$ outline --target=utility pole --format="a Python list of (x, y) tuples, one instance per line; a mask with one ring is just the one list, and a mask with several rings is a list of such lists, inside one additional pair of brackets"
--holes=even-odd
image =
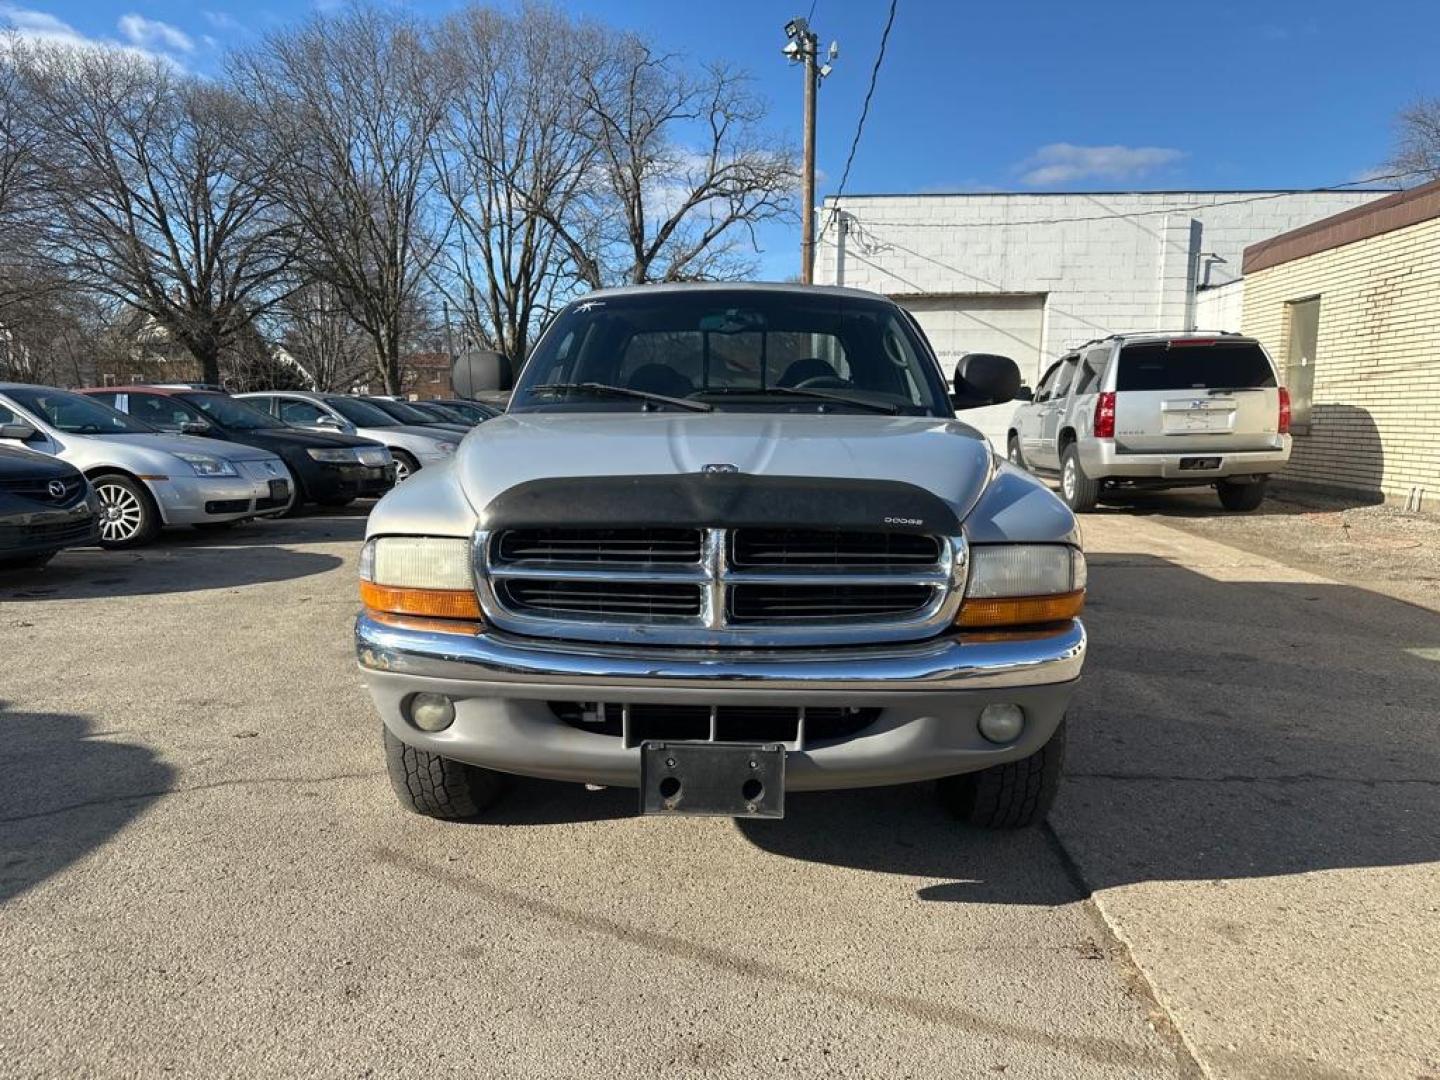
[[(803, 121), (801, 281), (806, 284), (812, 283), (815, 250), (815, 164), (816, 98), (820, 81), (830, 73), (832, 66), (828, 61), (821, 66), (818, 62), (818, 35), (810, 29), (807, 19), (798, 17), (786, 23), (785, 30), (788, 41), (782, 52), (791, 62), (802, 65), (804, 76)], [(829, 61), (838, 58), (838, 46), (832, 42), (829, 51)]]

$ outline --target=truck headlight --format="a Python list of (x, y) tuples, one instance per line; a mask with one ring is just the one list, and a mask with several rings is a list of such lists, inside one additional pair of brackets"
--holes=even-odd
[(956, 624), (962, 627), (1011, 627), (1057, 622), (1074, 618), (1083, 610), (1087, 575), (1084, 554), (1077, 548), (1059, 544), (1040, 545), (999, 544), (973, 546), (970, 550), (970, 565), (966, 593)]
[(234, 466), (230, 461), (203, 454), (187, 452), (177, 452), (173, 455), (188, 463), (197, 475), (205, 477), (235, 477), (239, 475)]
[(360, 597), (367, 608), (381, 613), (479, 621), (480, 611), (473, 583), (470, 540), (458, 538), (391, 536), (370, 539), (363, 547), (360, 560)]

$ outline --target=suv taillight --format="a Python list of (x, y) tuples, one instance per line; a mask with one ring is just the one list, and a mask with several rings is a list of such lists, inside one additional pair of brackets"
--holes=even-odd
[(1283, 435), (1289, 434), (1291, 425), (1291, 402), (1289, 393), (1287, 388), (1280, 386), (1278, 397), (1279, 402), (1278, 425), (1278, 432)]
[(1115, 392), (1100, 392), (1097, 397), (1094, 416), (1094, 437), (1099, 438), (1114, 438), (1115, 433), (1116, 397)]

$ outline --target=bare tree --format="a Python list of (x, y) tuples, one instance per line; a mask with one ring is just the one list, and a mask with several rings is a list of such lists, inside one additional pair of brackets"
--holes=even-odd
[(1393, 156), (1387, 164), (1405, 183), (1420, 183), (1440, 178), (1440, 98), (1420, 98), (1401, 111), (1396, 120), (1397, 134)]
[(318, 16), (297, 30), (276, 34), (234, 60), (231, 75), (264, 123), (263, 136), (249, 146), (255, 158), (276, 163), (275, 192), (304, 235), (302, 250), (306, 273), (333, 286), (341, 304), (369, 337), (387, 392), (399, 392), (405, 315), (434, 258), (436, 243), (427, 202), (433, 186), (429, 147), (445, 111), (444, 94), (434, 85), (430, 45), (422, 26), (406, 15), (389, 10), (353, 8), (337, 16)]
[(562, 236), (582, 278), (588, 285), (743, 276), (753, 271), (753, 261), (743, 252), (747, 241), (754, 251), (754, 228), (759, 222), (793, 216), (793, 194), (799, 178), (794, 153), (767, 140), (759, 130), (766, 110), (745, 76), (719, 64), (692, 70), (681, 57), (658, 54), (638, 35), (612, 35), (602, 63), (582, 75), (580, 86), (585, 125), (597, 144), (591, 197), (583, 213), (564, 218), (547, 210), (546, 217)]
[(370, 382), (374, 371), (374, 352), (367, 337), (350, 317), (333, 286), (317, 280), (292, 293), (274, 313), (280, 346), (304, 373), (311, 389), (325, 391), (346, 391), (357, 385)]
[(34, 45), (11, 52), (25, 79), (28, 100), (40, 128), (48, 182), (53, 192), (48, 240), (89, 288), (135, 308), (195, 357), (206, 381), (218, 381), (220, 355), (283, 290), (290, 263), (287, 227), (276, 215), (270, 192), (271, 169), (238, 151), (256, 135), (237, 99), (221, 87), (180, 75), (162, 63), (119, 51)]
[(585, 123), (586, 109), (572, 85), (594, 67), (605, 43), (596, 27), (575, 23), (555, 9), (529, 4), (514, 15), (472, 5), (444, 22), (437, 54), (452, 94), (434, 149), (438, 190), (451, 216), (446, 245), (436, 267), (437, 284), (462, 319), (465, 339), (489, 345), (517, 359), (524, 357), (532, 333), (547, 314), (555, 292), (573, 288), (575, 278), (567, 250), (551, 221), (570, 220), (591, 175), (596, 148)]

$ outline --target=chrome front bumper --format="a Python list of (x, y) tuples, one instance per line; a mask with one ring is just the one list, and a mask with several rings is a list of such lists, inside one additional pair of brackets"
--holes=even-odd
[[(527, 639), (496, 633), (451, 634), (387, 623), (362, 612), (355, 625), (357, 657), (385, 725), (405, 743), (440, 755), (509, 773), (631, 787), (639, 782), (639, 749), (615, 737), (572, 727), (557, 719), (550, 702), (876, 707), (877, 721), (857, 734), (831, 743), (793, 748), (787, 758), (787, 786), (796, 790), (893, 784), (966, 772), (1026, 756), (1044, 744), (1059, 724), (1083, 664), (1087, 638), (1078, 620), (1050, 630), (1001, 636), (953, 635), (908, 644), (850, 648), (757, 650), (613, 646)], [(986, 704), (1017, 703), (1027, 712), (1026, 730), (1015, 743), (999, 747), (980, 736), (975, 723)], [(420, 691), (446, 694), (456, 702), (457, 720), (442, 733), (423, 733), (405, 718), (408, 699)]]

